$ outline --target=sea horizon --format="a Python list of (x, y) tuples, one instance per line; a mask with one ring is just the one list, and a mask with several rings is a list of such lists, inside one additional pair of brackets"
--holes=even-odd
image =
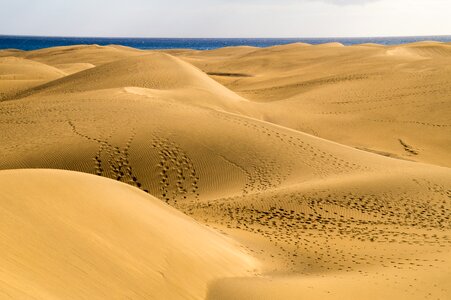
[(346, 46), (370, 43), (385, 45), (397, 45), (424, 41), (451, 42), (451, 35), (390, 36), (370, 37), (314, 37), (286, 38), (282, 37), (262, 38), (222, 38), (194, 37), (188, 38), (156, 37), (148, 37), (144, 38), (134, 37), (89, 37), (57, 36), (21, 35), (6, 35), (0, 34), (0, 50), (5, 49), (15, 49), (28, 51), (60, 46), (87, 45), (98, 45), (102, 46), (111, 45), (119, 45), (131, 47), (144, 50), (179, 49), (210, 50), (224, 47), (241, 46), (268, 47), (299, 42), (311, 44), (321, 44), (335, 42), (341, 43)]

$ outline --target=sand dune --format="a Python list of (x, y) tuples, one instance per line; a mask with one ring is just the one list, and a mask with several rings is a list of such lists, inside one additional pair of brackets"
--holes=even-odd
[(116, 46), (83, 45), (82, 45), (77, 46), (68, 46), (49, 48), (43, 49), (20, 53), (19, 55), (23, 57), (44, 63), (50, 65), (66, 63), (89, 63), (96, 66), (131, 56), (137, 55), (141, 55), (142, 51), (135, 49), (126, 47)]
[(66, 64), (59, 64), (55, 65), (56, 68), (64, 72), (68, 75), (70, 75), (76, 73), (95, 67), (93, 64), (89, 63), (68, 63)]
[(25, 52), (24, 50), (16, 49), (3, 49), (1, 50), (0, 51), (0, 57), (6, 57), (13, 56), (13, 57)]
[[(451, 77), (449, 45), (444, 43), (423, 43), (386, 47), (332, 47), (316, 46), (312, 47), (284, 46), (258, 50), (248, 54), (228, 57), (203, 56), (202, 52), (185, 53), (180, 56), (205, 71), (211, 73), (220, 72), (252, 75), (245, 77), (234, 77), (214, 76), (216, 80), (247, 99), (267, 104), (254, 106), (271, 122), (355, 147), (406, 159), (442, 165), (451, 166), (450, 156), (446, 154), (451, 146), (450, 101), (451, 92), (448, 82)], [(413, 152), (407, 151), (403, 144), (417, 149)]]
[(65, 76), (66, 73), (54, 67), (31, 60), (21, 58), (5, 56), (7, 57), (0, 57), (0, 99), (13, 95), (22, 91)]
[[(24, 76), (42, 76), (41, 82), (7, 94), (0, 103), (0, 170), (39, 168), (71, 170), (103, 176), (134, 187), (98, 177), (63, 171), (0, 171), (0, 204), (10, 217), (0, 224), (10, 231), (4, 237), (11, 240), (19, 228), (23, 236), (32, 235), (31, 227), (8, 226), (21, 219), (52, 235), (27, 242), (16, 238), (9, 251), (20, 260), (4, 260), (10, 268), (1, 277), (8, 291), (22, 297), (35, 291), (38, 298), (82, 297), (91, 294), (98, 298), (112, 293), (138, 299), (159, 298), (254, 299), (390, 299), (446, 299), (450, 297), (451, 261), (451, 184), (450, 63), (449, 44), (429, 42), (387, 47), (378, 45), (344, 46), (338, 43), (319, 45), (294, 44), (264, 48), (234, 47), (205, 51), (186, 50), (142, 51), (120, 46), (72, 46), (26, 52), (0, 51), (0, 68), (10, 78), (13, 69)], [(70, 238), (61, 251), (74, 266), (67, 270), (66, 261), (45, 256), (37, 260), (33, 253), (53, 252), (59, 236), (69, 234)], [(28, 278), (44, 264), (52, 265), (38, 283), (31, 283)], [(11, 89), (20, 80), (0, 78), (0, 86)], [(37, 197), (16, 207), (11, 197), (26, 199)], [(73, 283), (67, 290), (57, 283), (63, 278)], [(86, 225), (75, 236), (73, 224), (80, 222)], [(99, 210), (106, 211), (102, 218), (94, 218)], [(85, 204), (78, 209), (80, 192)], [(51, 228), (44, 226), (50, 220), (57, 225)], [(48, 192), (58, 182), (59, 187), (52, 193)], [(33, 262), (31, 271), (22, 267)]]
[(201, 299), (206, 296), (207, 283), (217, 278), (244, 275), (257, 266), (252, 258), (243, 252), (237, 244), (202, 226), (156, 199), (132, 187), (99, 177), (74, 172), (51, 170), (9, 170), (0, 172), (0, 209), (2, 216), (0, 223), (2, 235), (0, 242), (1, 253), (0, 297), (19, 299), (103, 299), (107, 298), (158, 299)]
[[(193, 66), (179, 59), (163, 53), (152, 53), (123, 59), (84, 70), (62, 78), (25, 91), (15, 96), (19, 98), (29, 96), (37, 93), (52, 94), (62, 94), (120, 88), (126, 87), (138, 94), (152, 94), (156, 91), (176, 90), (167, 97), (180, 98), (184, 101), (189, 99), (205, 105), (211, 100), (214, 104), (215, 100), (227, 106), (228, 102), (247, 101), (210, 78), (204, 73)], [(143, 89), (137, 90), (137, 88), (144, 88), (148, 91)], [(201, 102), (196, 100), (201, 97)]]

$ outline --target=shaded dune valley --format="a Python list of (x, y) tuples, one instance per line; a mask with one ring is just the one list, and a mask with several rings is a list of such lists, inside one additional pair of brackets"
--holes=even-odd
[(344, 46), (338, 43), (312, 45), (299, 43), (264, 48), (232, 47), (213, 50), (141, 50), (120, 46), (83, 45), (59, 47), (30, 51), (0, 50), (0, 299), (419, 299), (451, 299), (451, 43), (423, 42), (394, 46), (371, 44)]

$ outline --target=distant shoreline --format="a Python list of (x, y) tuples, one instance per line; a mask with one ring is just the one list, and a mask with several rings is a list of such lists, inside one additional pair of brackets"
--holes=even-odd
[(145, 50), (178, 49), (208, 50), (226, 47), (239, 46), (268, 47), (299, 42), (311, 44), (315, 45), (320, 44), (338, 42), (346, 46), (371, 43), (383, 45), (395, 45), (426, 41), (451, 42), (451, 35), (423, 36), (389, 37), (365, 37), (321, 38), (139, 38), (77, 37), (56, 37), (34, 36), (22, 36), (0, 35), (0, 50), (5, 49), (34, 50), (60, 46), (89, 45), (95, 44), (103, 46), (110, 45), (120, 45)]

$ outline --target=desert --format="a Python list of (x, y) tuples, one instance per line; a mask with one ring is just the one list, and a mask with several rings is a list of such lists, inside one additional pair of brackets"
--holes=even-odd
[(318, 44), (297, 43), (267, 47), (238, 46), (207, 50), (146, 50), (114, 45), (83, 45), (55, 47), (29, 51), (0, 50), (0, 269), (0, 299), (451, 299), (451, 51), (451, 43), (425, 41), (398, 45), (363, 44), (348, 46), (338, 43)]

